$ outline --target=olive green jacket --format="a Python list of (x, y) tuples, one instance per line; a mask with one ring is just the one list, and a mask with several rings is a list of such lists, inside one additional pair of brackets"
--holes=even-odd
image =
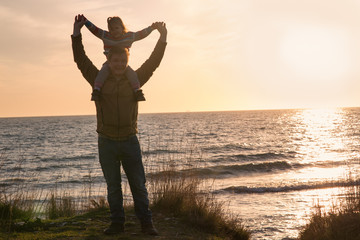
[[(122, 78), (117, 80), (111, 73), (102, 87), (100, 100), (95, 102), (97, 115), (97, 131), (100, 136), (106, 137), (115, 140), (121, 140), (136, 134), (137, 132), (138, 102), (135, 100), (134, 93), (129, 81), (124, 74)], [(87, 56), (82, 43), (82, 35), (72, 36), (72, 46), (74, 59), (83, 76), (93, 88), (94, 84), (94, 81), (99, 71)], [(135, 72), (137, 73), (140, 84), (142, 86), (149, 80), (153, 73), (159, 65), (163, 57), (167, 43), (159, 40), (150, 56)]]

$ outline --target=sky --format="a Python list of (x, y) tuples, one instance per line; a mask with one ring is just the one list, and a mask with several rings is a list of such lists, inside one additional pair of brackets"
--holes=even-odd
[[(360, 107), (360, 0), (198, 0), (61, 0), (1, 0), (0, 5), (0, 20), (2, 27), (0, 42), (0, 117), (79, 115), (95, 115), (95, 105), (90, 100), (91, 88), (75, 65), (72, 54), (71, 39), (75, 14), (83, 14), (100, 28), (107, 29), (106, 19), (110, 16), (120, 16), (130, 31), (138, 31), (157, 21), (165, 21), (168, 31), (167, 48), (160, 66), (143, 89), (147, 102), (140, 102), (139, 113), (215, 111), (324, 107)], [(130, 51), (130, 65), (135, 70), (149, 57), (159, 37), (159, 33), (155, 30), (147, 38), (134, 43)], [(99, 69), (105, 60), (101, 42), (84, 27), (82, 33), (86, 53)]]

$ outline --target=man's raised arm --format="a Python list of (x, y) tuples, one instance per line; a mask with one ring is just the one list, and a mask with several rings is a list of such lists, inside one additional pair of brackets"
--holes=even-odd
[(136, 70), (140, 83), (141, 86), (145, 84), (150, 78), (155, 70), (159, 66), (164, 54), (167, 43), (167, 33), (166, 24), (162, 22), (157, 22), (152, 25), (152, 27), (157, 29), (160, 33), (160, 37), (152, 53), (148, 59), (144, 62), (140, 68)]
[(99, 71), (87, 56), (85, 52), (84, 47), (82, 43), (81, 29), (84, 25), (86, 20), (85, 19), (82, 15), (77, 15), (75, 18), (74, 25), (73, 34), (71, 35), (72, 41), (73, 56), (76, 63), (83, 76), (89, 83), (92, 87), (94, 85), (94, 81)]

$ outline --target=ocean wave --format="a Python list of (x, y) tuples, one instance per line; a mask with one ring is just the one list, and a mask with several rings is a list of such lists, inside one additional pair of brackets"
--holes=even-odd
[(186, 136), (191, 137), (209, 137), (216, 138), (220, 135), (218, 133), (212, 132), (206, 133), (208, 132), (202, 132), (196, 131), (198, 132), (190, 132), (186, 133)]
[(52, 161), (59, 162), (64, 162), (71, 161), (69, 162), (76, 160), (77, 162), (81, 160), (90, 160), (95, 159), (97, 155), (95, 154), (91, 154), (87, 155), (83, 155), (73, 156), (59, 157), (53, 156), (55, 157), (50, 157), (40, 158), (41, 162), (54, 162)]
[(63, 185), (70, 184), (84, 184), (84, 182), (80, 180), (76, 179), (72, 179), (70, 180), (62, 180), (57, 182), (57, 184), (65, 184)]
[(250, 172), (248, 173), (259, 172), (271, 172), (277, 170), (286, 170), (291, 169), (294, 167), (292, 165), (285, 161), (277, 161), (273, 162), (253, 163), (246, 164), (236, 165), (215, 166), (206, 168), (196, 169), (194, 170), (201, 174), (206, 175), (238, 175), (239, 173)]
[(13, 148), (9, 146), (8, 147), (4, 147), (0, 149), (0, 153), (2, 154), (6, 152), (7, 151), (13, 150)]
[(360, 178), (359, 180), (353, 181), (343, 181), (327, 182), (311, 184), (303, 184), (283, 186), (267, 187), (257, 187), (237, 186), (233, 186), (219, 190), (215, 191), (215, 193), (219, 193), (226, 192), (241, 194), (249, 194), (272, 193), (276, 193), (296, 191), (311, 190), (329, 188), (339, 187), (356, 186), (360, 185)]
[(7, 179), (2, 179), (0, 182), (0, 187), (3, 188), (13, 186), (19, 186), (19, 184), (23, 184), (23, 183), (27, 182), (27, 179), (23, 178), (9, 178)]
[[(188, 172), (192, 174), (200, 177), (209, 178), (216, 177), (218, 178), (232, 176), (238, 176), (242, 174), (262, 172), (270, 172), (280, 170), (288, 170), (293, 168), (294, 166), (285, 161), (274, 161), (276, 162), (253, 163), (238, 165), (230, 165), (214, 166), (202, 168), (187, 169), (173, 172), (176, 176), (176, 174), (180, 175), (184, 172)], [(160, 176), (166, 172), (164, 171), (160, 172), (154, 173), (149, 174), (149, 176)]]
[(182, 152), (176, 150), (162, 149), (155, 149), (157, 150), (142, 151), (142, 154), (146, 155), (150, 155), (165, 154), (177, 154)]
[(227, 144), (225, 145), (219, 145), (211, 146), (203, 148), (204, 151), (215, 153), (221, 152), (234, 151), (246, 151), (253, 150), (255, 149), (251, 147), (238, 144)]
[(65, 165), (57, 164), (57, 165), (41, 166), (35, 167), (37, 168), (31, 169), (37, 172), (47, 171), (51, 170), (66, 169), (70, 166), (69, 165)]
[(278, 159), (283, 159), (288, 158), (291, 156), (280, 153), (267, 152), (269, 153), (250, 154), (241, 154), (233, 155), (232, 157), (243, 160), (261, 160)]
[[(287, 171), (295, 169), (310, 168), (314, 167), (319, 168), (327, 168), (337, 166), (341, 166), (344, 164), (342, 161), (336, 162), (331, 161), (327, 161), (315, 163), (290, 163), (286, 161), (268, 161), (264, 162), (259, 162), (243, 164), (237, 164), (223, 165), (213, 166), (198, 168), (190, 168), (179, 170), (170, 171), (174, 175), (183, 175), (184, 172), (203, 178), (224, 178), (244, 175), (248, 174), (261, 173), (274, 173), (280, 171)], [(161, 172), (150, 173), (149, 176), (160, 176), (168, 171), (159, 171)]]
[(290, 159), (294, 159), (296, 157), (296, 153), (292, 152), (279, 153), (273, 152), (267, 152), (263, 153), (247, 154), (240, 153), (242, 154), (224, 154), (218, 155), (214, 157), (213, 158), (212, 162), (261, 162), (274, 160), (278, 160), (285, 161)]

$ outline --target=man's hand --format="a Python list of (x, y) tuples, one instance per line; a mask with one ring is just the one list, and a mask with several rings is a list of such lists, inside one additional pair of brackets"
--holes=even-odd
[(80, 35), (81, 31), (81, 29), (84, 25), (86, 21), (86, 18), (81, 14), (77, 14), (79, 15), (75, 16), (74, 27), (73, 31), (73, 35), (74, 37)]
[(166, 42), (167, 36), (167, 31), (166, 24), (163, 22), (156, 22), (152, 24), (152, 27), (158, 30), (160, 34), (160, 40), (164, 42)]

